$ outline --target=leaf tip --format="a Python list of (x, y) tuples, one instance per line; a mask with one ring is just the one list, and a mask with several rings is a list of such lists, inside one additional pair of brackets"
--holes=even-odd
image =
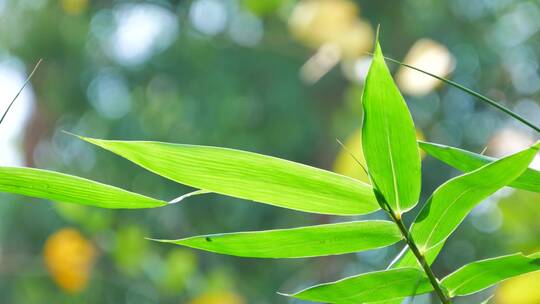
[(64, 130), (61, 131), (61, 132), (68, 135), (79, 138), (79, 139), (90, 142), (90, 141), (94, 139), (80, 135)]
[(101, 142), (102, 140), (97, 139), (80, 135), (75, 134), (65, 130), (62, 130), (63, 133), (79, 138), (79, 139), (98, 146), (102, 147), (102, 143)]
[(283, 292), (278, 292), (280, 291), (276, 292), (277, 294), (282, 296), (289, 297), (293, 297), (294, 295), (295, 294), (290, 294)]
[(540, 140), (538, 141), (534, 144), (532, 146), (533, 149), (538, 151), (539, 149), (540, 151)]
[(75, 134), (71, 132), (65, 130), (61, 130), (62, 133), (72, 136), (79, 138), (83, 138), (82, 136)]
[(375, 40), (375, 48), (373, 54), (374, 59), (382, 59), (382, 50), (380, 46), (380, 24), (377, 25)]
[(69, 134), (77, 137), (82, 140), (94, 145), (104, 148), (105, 148), (103, 144), (103, 140), (94, 138), (88, 137), (83, 136), (74, 134), (67, 132)]
[(144, 237), (145, 240), (157, 242), (164, 243), (170, 243), (171, 241), (169, 240), (159, 239), (147, 237)]

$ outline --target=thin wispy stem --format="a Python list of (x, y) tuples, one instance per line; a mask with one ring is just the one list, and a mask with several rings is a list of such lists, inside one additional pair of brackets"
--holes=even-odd
[(365, 173), (365, 174), (369, 176), (369, 174), (366, 168), (354, 154), (338, 139), (336, 137), (336, 140), (340, 146), (341, 146), (343, 150), (347, 152), (353, 159), (363, 170)]
[[(457, 88), (492, 106), (512, 117), (536, 131), (540, 133), (540, 127), (535, 125), (531, 122), (522, 116), (505, 107), (498, 102), (475, 91), (458, 83), (440, 76), (434, 74), (416, 67), (412, 66), (390, 57), (383, 57), (389, 61), (403, 66), (417, 71), (437, 79)], [(373, 55), (371, 52), (367, 54)]]
[(1, 118), (0, 119), (0, 125), (4, 120), (13, 105), (30, 80), (38, 68), (42, 61), (40, 58), (29, 75), (20, 89), (10, 103), (4, 112)]

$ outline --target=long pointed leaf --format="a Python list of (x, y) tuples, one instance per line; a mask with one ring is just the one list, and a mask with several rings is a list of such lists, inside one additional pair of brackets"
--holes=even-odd
[(443, 184), (436, 190), (422, 209), (411, 228), (412, 235), (420, 250), (424, 252), (446, 239), (457, 227), (474, 207), (490, 195), (514, 180), (525, 171), (539, 149), (540, 141), (530, 148), (484, 166), (476, 170), (454, 178)]
[(51, 200), (61, 202), (66, 202), (105, 208), (133, 209), (134, 208), (152, 208), (167, 205), (164, 201), (158, 200), (111, 186), (86, 179), (56, 172), (31, 168), (5, 167), (0, 167), (0, 192), (4, 192)]
[(353, 304), (381, 301), (401, 298), (412, 295), (425, 293), (431, 291), (432, 287), (427, 279), (419, 269), (415, 268), (401, 268), (396, 269), (367, 273), (347, 278), (334, 282), (317, 285), (288, 296), (304, 300), (328, 303)]
[(540, 270), (540, 253), (526, 256), (520, 253), (511, 255), (504, 256), (473, 262), (462, 267), (446, 277), (441, 281), (442, 285), (446, 287), (451, 296), (459, 296), (468, 295), (482, 290), (509, 278), (523, 274)]
[[(445, 161), (447, 160), (453, 163), (459, 163), (460, 167), (463, 171), (472, 171), (492, 162), (496, 160), (489, 160), (483, 159), (485, 157), (470, 152), (457, 149), (436, 144), (420, 142), (420, 147), (433, 156)], [(411, 267), (420, 267), (413, 253), (408, 248), (404, 248), (404, 252), (388, 268)], [(425, 251), (424, 256), (429, 264), (433, 263), (444, 245), (444, 241)], [(518, 179), (522, 178), (527, 175), (527, 172), (531, 169), (527, 169)], [(517, 179), (509, 185), (516, 185)], [(477, 159), (482, 159), (481, 162)]]
[(119, 155), (155, 173), (177, 182), (208, 191), (286, 208), (315, 213), (342, 215), (353, 215), (370, 213), (379, 209), (371, 187), (365, 183), (331, 172), (289, 161), (259, 154), (237, 150), (216, 147), (137, 141), (113, 141), (81, 137), (85, 140)]
[(394, 212), (400, 214), (414, 207), (419, 198), (421, 185), (421, 164), (414, 124), (405, 102), (393, 80), (384, 60), (380, 46), (377, 40), (374, 56), (367, 76), (362, 99), (364, 110), (364, 116), (362, 132), (362, 145), (371, 178)]
[(288, 229), (218, 234), (198, 236), (177, 240), (158, 240), (156, 241), (171, 243), (218, 253), (244, 257), (267, 258), (294, 258), (344, 254), (388, 246), (401, 240), (401, 234), (394, 223), (387, 221), (358, 221)]
[[(433, 143), (423, 142), (419, 142), (419, 146), (427, 153), (453, 167), (465, 172), (469, 172), (494, 161), (497, 159), (468, 151), (453, 147)], [(511, 183), (510, 182), (509, 186), (517, 188), (536, 192), (540, 192), (540, 171), (528, 168), (524, 173)]]
[[(529, 155), (528, 157), (525, 155), (514, 163), (510, 160), (506, 160), (506, 166), (514, 167), (508, 173), (504, 167), (498, 163), (502, 160), (486, 165), (469, 174), (460, 176), (442, 185), (433, 195), (421, 212), (417, 220), (422, 216), (431, 216), (433, 220), (437, 217), (438, 224), (430, 223), (434, 225), (431, 229), (427, 224), (423, 229), (423, 234), (416, 232), (413, 223), (413, 237), (417, 243), (421, 244), (426, 241), (426, 234), (440, 232), (439, 238), (442, 237), (442, 241), (428, 248), (424, 248), (424, 256), (429, 264), (433, 263), (444, 245), (445, 239), (459, 224), (465, 215), (478, 203), (487, 195), (485, 193), (480, 197), (475, 198), (476, 194), (470, 194), (461, 195), (468, 189), (473, 189), (485, 191), (486, 184), (482, 185), (481, 181), (484, 180), (491, 183), (496, 182), (489, 177), (490, 172), (493, 174), (497, 174), (501, 177), (507, 176), (509, 181), (513, 177), (506, 174), (512, 174), (521, 164), (522, 170), (527, 167), (529, 162), (536, 153), (534, 150), (539, 148), (537, 146), (520, 153)], [(389, 268), (406, 267), (419, 267), (418, 263), (410, 250), (406, 248), (402, 256), (394, 263)], [(445, 207), (450, 207), (452, 203), (457, 205), (463, 208), (457, 212), (458, 217), (447, 220), (441, 216)], [(460, 198), (457, 200), (444, 200), (443, 194), (439, 193), (444, 187), (449, 187), (442, 193), (447, 192), (449, 197)], [(436, 195), (440, 201), (439, 208), (432, 210), (430, 204), (434, 204), (433, 200)], [(447, 212), (449, 217), (457, 215), (455, 213)], [(478, 178), (465, 177), (473, 174)], [(498, 166), (500, 170), (495, 170), (494, 166)], [(495, 191), (499, 188), (493, 188), (491, 192)], [(491, 166), (490, 171), (484, 171)], [(448, 225), (442, 229), (439, 226)], [(475, 178), (479, 183), (475, 184)], [(402, 300), (396, 300), (396, 304)], [(456, 184), (449, 186), (446, 184)], [(452, 194), (454, 188), (456, 192)], [(440, 231), (434, 231), (437, 229), (441, 229)]]
[[(420, 147), (430, 155), (462, 171), (469, 172), (491, 163), (497, 160), (489, 157), (456, 148), (433, 143), (423, 142), (419, 142)], [(519, 177), (508, 185), (522, 189), (539, 192), (540, 190), (540, 172), (528, 168)], [(408, 250), (393, 264), (389, 266), (392, 268), (418, 266), (416, 259), (410, 250)], [(436, 246), (428, 250), (425, 254), (426, 259), (431, 265), (444, 245), (443, 241)]]

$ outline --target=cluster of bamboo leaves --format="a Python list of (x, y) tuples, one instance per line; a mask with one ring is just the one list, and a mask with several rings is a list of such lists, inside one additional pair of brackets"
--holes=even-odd
[[(285, 296), (323, 303), (399, 303), (406, 297), (434, 291), (442, 303), (450, 303), (453, 297), (473, 294), (511, 277), (540, 269), (540, 253), (525, 255), (518, 253), (470, 263), (441, 279), (437, 278), (430, 267), (448, 238), (473, 208), (495, 192), (505, 186), (540, 192), (540, 172), (527, 168), (540, 147), (538, 143), (520, 152), (501, 159), (495, 159), (456, 148), (416, 140), (414, 124), (405, 102), (393, 81), (377, 41), (371, 66), (365, 83), (363, 97), (364, 116), (362, 130), (363, 148), (371, 185), (336, 173), (273, 157), (242, 151), (215, 147), (140, 141), (116, 141), (80, 137), (81, 139), (119, 155), (146, 169), (171, 180), (198, 189), (170, 202), (152, 198), (86, 179), (56, 172), (30, 168), (0, 167), (0, 191), (57, 201), (107, 208), (153, 208), (175, 203), (189, 196), (211, 192), (275, 206), (312, 213), (345, 216), (363, 215), (382, 209), (387, 212), (389, 220), (348, 221), (331, 224), (285, 229), (205, 235), (175, 240), (156, 240), (223, 254), (256, 258), (303, 258), (351, 253), (389, 246), (401, 241), (405, 244), (404, 249), (385, 270), (359, 274), (333, 282), (317, 285)], [(406, 228), (401, 218), (418, 204), (421, 188), (421, 164), (419, 148), (436, 158), (466, 173), (446, 182), (433, 192), (410, 227)]]

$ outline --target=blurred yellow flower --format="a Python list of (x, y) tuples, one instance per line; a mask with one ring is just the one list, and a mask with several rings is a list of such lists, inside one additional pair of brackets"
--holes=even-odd
[(44, 262), (49, 272), (56, 283), (59, 286), (64, 290), (71, 293), (76, 293), (82, 291), (87, 284), (96, 255), (96, 251), (92, 243), (83, 237), (80, 232), (72, 228), (64, 228), (51, 235), (47, 240), (44, 247)]
[[(361, 164), (367, 167), (362, 148), (361, 137), (361, 130), (358, 130), (348, 138), (344, 144), (347, 149), (341, 149), (338, 154), (334, 162), (333, 171), (340, 174), (354, 178), (367, 183), (370, 183), (368, 176), (350, 154), (351, 152)], [(418, 140), (425, 140), (423, 133), (417, 128), (416, 135)], [(425, 152), (420, 149), (421, 158), (424, 158)]]
[(201, 295), (192, 300), (187, 303), (192, 304), (244, 304), (245, 302), (243, 298), (236, 294), (231, 292), (210, 292)]
[(363, 21), (359, 20), (354, 23), (348, 28), (336, 36), (331, 42), (336, 44), (342, 52), (342, 57), (347, 58), (356, 58), (360, 56), (364, 55), (365, 52), (371, 51), (373, 44), (373, 40), (374, 32), (372, 27), (370, 23)]
[(305, 0), (297, 3), (289, 19), (289, 27), (293, 35), (301, 41), (311, 46), (316, 48), (333, 39), (347, 29), (356, 22), (358, 13), (358, 7), (354, 2), (347, 0)]
[[(454, 58), (445, 46), (429, 39), (419, 39), (412, 47), (404, 59), (404, 63), (422, 69), (438, 76), (445, 77), (454, 69)], [(418, 96), (425, 95), (437, 87), (442, 82), (432, 77), (406, 67), (401, 66), (396, 75), (396, 80), (403, 93)]]
[(88, 4), (88, 0), (60, 0), (61, 6), (64, 11), (65, 12), (70, 15), (78, 15), (84, 11), (87, 8)]
[(540, 272), (534, 272), (510, 279), (502, 283), (497, 290), (495, 296), (495, 303), (500, 304), (540, 304), (540, 289), (538, 288), (540, 285)]
[(308, 46), (314, 48), (318, 48), (329, 43), (335, 44), (340, 50), (343, 57), (353, 57), (358, 56), (367, 51), (371, 50), (373, 37), (373, 30), (370, 24), (358, 18), (359, 8), (355, 2), (348, 0), (305, 0), (299, 2), (294, 8), (289, 20), (289, 28), (294, 37)]

